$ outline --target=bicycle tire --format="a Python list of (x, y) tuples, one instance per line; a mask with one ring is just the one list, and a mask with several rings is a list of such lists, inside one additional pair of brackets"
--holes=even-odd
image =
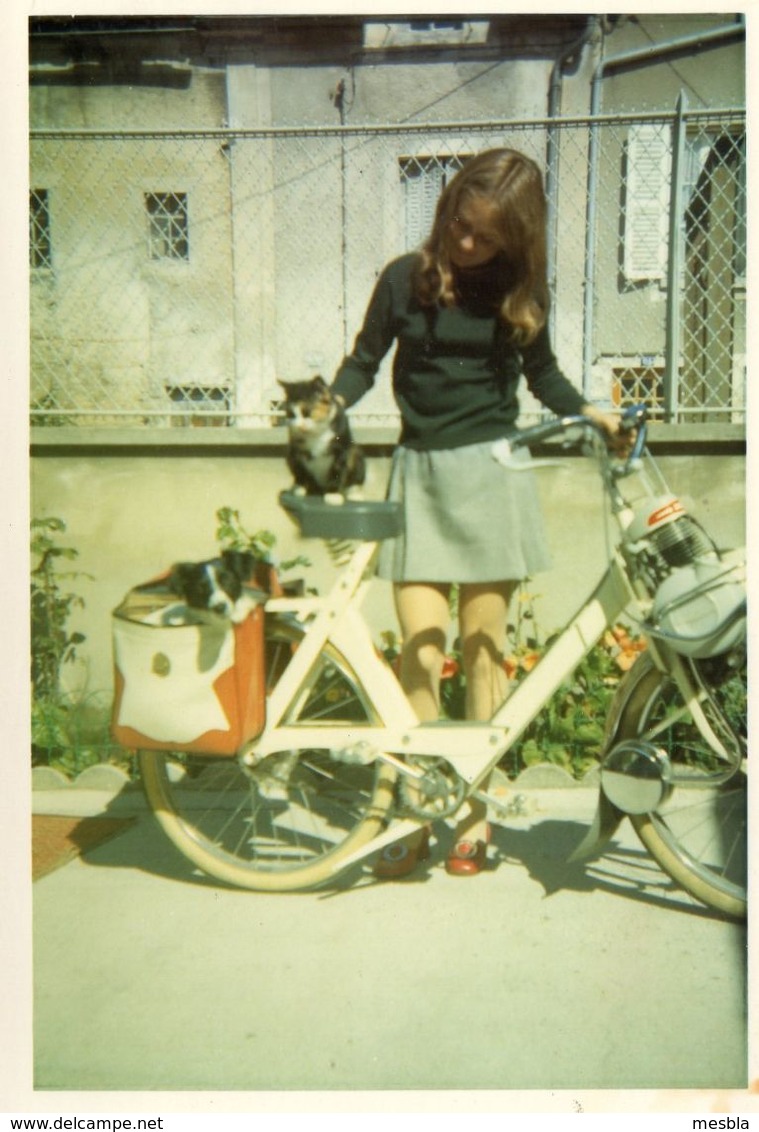
[[(269, 756), (258, 773), (247, 770), (236, 758), (201, 757), (158, 751), (139, 752), (143, 786), (150, 806), (165, 833), (179, 850), (203, 872), (233, 886), (258, 891), (281, 892), (306, 890), (322, 885), (339, 872), (339, 862), (367, 842), (384, 826), (392, 802), (396, 772), (386, 764), (346, 765), (327, 749), (290, 752), (285, 756)], [(371, 713), (345, 659), (329, 645), (317, 661), (309, 689), (290, 722), (311, 720), (368, 722)], [(274, 685), (304, 633), (298, 624), (276, 616), (266, 618), (265, 641), (268, 692)], [(278, 779), (274, 759), (288, 758), (288, 773)], [(274, 798), (261, 794), (268, 775), (268, 791)]]
[[(747, 911), (747, 777), (746, 754), (746, 666), (744, 649), (738, 663), (728, 670), (725, 660), (689, 661), (692, 675), (702, 691), (702, 706), (711, 726), (718, 732), (729, 759), (718, 759), (699, 731), (673, 678), (657, 669), (644, 653), (619, 689), (622, 700), (619, 710), (616, 739), (645, 738), (665, 750), (674, 768), (671, 794), (657, 811), (629, 817), (643, 845), (666, 874), (697, 901), (735, 919), (744, 919)], [(719, 664), (724, 670), (715, 677)]]

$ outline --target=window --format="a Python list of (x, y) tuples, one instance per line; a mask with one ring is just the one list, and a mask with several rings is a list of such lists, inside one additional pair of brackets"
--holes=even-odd
[(48, 189), (35, 189), (30, 191), (30, 268), (35, 269), (52, 269), (52, 254), (49, 198)]
[(403, 195), (405, 246), (407, 251), (417, 248), (427, 237), (431, 229), (439, 196), (449, 181), (462, 167), (468, 156), (451, 155), (434, 157), (421, 156), (400, 158), (399, 163)]
[(186, 408), (186, 413), (178, 413), (170, 418), (172, 426), (187, 427), (224, 427), (230, 425), (230, 418), (224, 414), (231, 409), (230, 390), (222, 386), (178, 385), (167, 386), (167, 393), (172, 404), (178, 408), (182, 407)]
[(644, 403), (648, 406), (650, 414), (655, 418), (662, 417), (664, 406), (664, 368), (662, 364), (657, 364), (658, 359), (653, 359), (643, 356), (638, 364), (612, 367), (612, 400), (615, 407), (622, 407)]
[(145, 204), (149, 225), (149, 257), (153, 260), (189, 260), (188, 202), (186, 193), (174, 192), (172, 193), (145, 193)]
[(487, 42), (490, 20), (468, 20), (452, 18), (448, 19), (413, 19), (407, 22), (383, 21), (370, 21), (364, 24), (364, 46), (368, 49), (381, 50), (399, 48), (483, 44)]

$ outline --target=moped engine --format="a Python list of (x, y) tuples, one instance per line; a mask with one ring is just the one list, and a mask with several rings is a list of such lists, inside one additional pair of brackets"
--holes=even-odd
[(659, 496), (637, 507), (632, 520), (626, 532), (625, 541), (634, 556), (652, 591), (677, 569), (692, 564), (700, 559), (717, 559), (716, 549), (707, 534), (686, 511), (680, 500), (673, 496)]
[(650, 621), (645, 627), (652, 636), (662, 638), (677, 652), (693, 658), (711, 657), (727, 651), (740, 641), (745, 633), (745, 576), (740, 563), (725, 561), (703, 529), (686, 511), (679, 499), (673, 496), (661, 496), (650, 500), (637, 508), (625, 535), (625, 546), (636, 574), (641, 577), (653, 599)]

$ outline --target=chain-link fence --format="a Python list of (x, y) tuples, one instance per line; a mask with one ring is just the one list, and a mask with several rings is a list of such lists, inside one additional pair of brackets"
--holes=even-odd
[[(549, 206), (548, 246), (554, 344), (563, 370), (590, 398), (617, 405), (644, 400), (665, 420), (741, 422), (745, 413), (745, 121), (740, 110), (436, 126), (151, 132), (33, 131), (31, 141), (30, 219), (32, 416), (34, 424), (254, 426), (277, 419), (278, 382), (321, 372), (330, 378), (359, 328), (376, 276), (387, 260), (417, 245), (427, 232), (440, 189), (471, 153), (493, 146), (511, 146), (532, 155), (544, 169)], [(363, 423), (396, 421), (386, 360), (374, 389), (355, 410)], [(527, 415), (539, 408), (524, 395)]]

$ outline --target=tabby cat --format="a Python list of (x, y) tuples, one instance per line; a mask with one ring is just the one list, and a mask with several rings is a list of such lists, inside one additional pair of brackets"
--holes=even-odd
[(348, 496), (357, 497), (365, 480), (365, 459), (361, 448), (353, 442), (346, 412), (341, 402), (335, 397), (322, 377), (318, 376), (309, 380), (297, 382), (280, 382), (285, 392), (284, 408), (289, 432), (287, 463), (295, 482), (294, 490), (300, 494), (320, 495), (330, 502), (341, 502)]

